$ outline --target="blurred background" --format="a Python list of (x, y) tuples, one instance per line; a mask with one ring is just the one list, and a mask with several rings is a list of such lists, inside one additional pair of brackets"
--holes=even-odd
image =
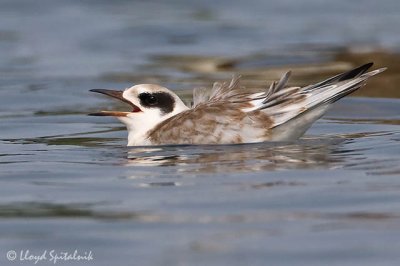
[[(80, 265), (255, 265), (398, 265), (400, 258), (400, 182), (400, 106), (400, 4), (398, 0), (330, 1), (308, 0), (202, 0), (141, 1), (132, 0), (0, 0), (0, 265), (17, 265), (20, 261), (8, 261), (5, 255), (8, 250), (31, 250), (31, 254), (42, 254), (44, 250), (92, 252), (95, 260)], [(124, 105), (88, 91), (95, 88), (123, 89), (139, 83), (159, 83), (173, 90), (189, 102), (193, 87), (211, 87), (213, 82), (229, 79), (233, 73), (242, 73), (244, 86), (251, 88), (264, 88), (291, 68), (290, 85), (306, 85), (372, 61), (376, 63), (373, 68), (388, 67), (387, 71), (369, 80), (366, 87), (340, 101), (308, 131), (304, 139), (293, 143), (260, 143), (255, 145), (126, 148), (126, 129), (113, 118), (88, 117), (87, 113), (107, 109), (124, 109)], [(56, 265), (79, 265), (74, 262), (61, 262)]]
[[(400, 39), (400, 4), (395, 0), (387, 0), (380, 2), (370, 0), (349, 2), (342, 0), (331, 2), (311, 0), (296, 1), (292, 0), (276, 1), (251, 0), (247, 1), (143, 1), (61, 0), (57, 1), (47, 0), (36, 1), (26, 0), (0, 0), (0, 60), (1, 80), (10, 82), (14, 79), (29, 78), (44, 82), (56, 79), (100, 79), (104, 81), (137, 83), (150, 82), (172, 82), (171, 86), (182, 88), (197, 85), (196, 82), (209, 85), (209, 81), (216, 78), (228, 78), (232, 72), (241, 72), (248, 80), (275, 79), (278, 74), (267, 72), (273, 68), (280, 67), (294, 69), (295, 78), (307, 81), (320, 74), (325, 75), (371, 61), (376, 61), (376, 67), (391, 66), (385, 77), (398, 72)], [(387, 91), (380, 90), (383, 96), (391, 96)], [(365, 94), (379, 96), (378, 92), (369, 92)]]

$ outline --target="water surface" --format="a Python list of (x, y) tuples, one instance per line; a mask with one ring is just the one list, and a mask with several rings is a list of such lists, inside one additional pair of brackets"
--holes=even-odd
[[(399, 3), (387, 0), (385, 5), (366, 0), (362, 6), (344, 1), (321, 4), (317, 1), (266, 1), (226, 2), (156, 1), (151, 3), (135, 1), (42, 1), (3, 1), (0, 11), (0, 265), (19, 265), (19, 261), (9, 262), (6, 257), (7, 250), (28, 250), (39, 255), (45, 250), (93, 252), (94, 261), (73, 264), (116, 265), (396, 265), (400, 258), (400, 101), (393, 92), (386, 89), (394, 84), (384, 77), (399, 77), (396, 71), (387, 71), (370, 84), (369, 91), (383, 91), (392, 98), (349, 97), (339, 102), (298, 141), (233, 145), (126, 147), (126, 130), (113, 118), (90, 117), (85, 114), (107, 108), (125, 108), (114, 101), (87, 92), (94, 88), (122, 89), (139, 82), (157, 82), (174, 89), (186, 99), (194, 86), (210, 86), (214, 80), (228, 79), (233, 72), (244, 73), (244, 83), (251, 88), (267, 85), (289, 67), (294, 70), (293, 84), (305, 84), (349, 68), (355, 63), (336, 57), (347, 47), (360, 52), (376, 46), (396, 50), (399, 44)], [(61, 266), (72, 262), (59, 262)]]

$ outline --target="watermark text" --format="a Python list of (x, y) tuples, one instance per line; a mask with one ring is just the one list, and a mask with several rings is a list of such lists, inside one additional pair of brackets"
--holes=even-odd
[(55, 249), (49, 250), (44, 250), (39, 252), (37, 251), (33, 252), (28, 249), (24, 250), (19, 250), (17, 251), (13, 250), (9, 250), (6, 254), (6, 258), (10, 261), (19, 261), (30, 262), (36, 265), (37, 263), (48, 261), (56, 265), (58, 262), (73, 261), (89, 262), (94, 260), (94, 257), (92, 251), (81, 251), (75, 250), (71, 251), (53, 250)]

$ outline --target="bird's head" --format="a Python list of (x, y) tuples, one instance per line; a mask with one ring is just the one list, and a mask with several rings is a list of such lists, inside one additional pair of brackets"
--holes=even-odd
[(159, 123), (185, 110), (189, 109), (176, 94), (165, 88), (158, 85), (150, 84), (139, 84), (141, 85), (136, 85), (123, 91), (100, 89), (94, 89), (89, 91), (100, 93), (120, 100), (128, 104), (132, 107), (132, 111), (102, 111), (90, 114), (96, 116), (114, 116), (126, 125), (129, 133), (129, 144), (136, 138), (139, 138)]

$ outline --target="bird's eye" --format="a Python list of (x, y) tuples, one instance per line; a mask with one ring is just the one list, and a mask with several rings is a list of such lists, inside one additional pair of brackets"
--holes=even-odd
[(154, 106), (158, 104), (158, 99), (155, 95), (148, 93), (143, 93), (139, 95), (139, 97), (142, 103), (142, 105), (147, 106)]
[(149, 105), (154, 105), (158, 103), (158, 101), (156, 97), (152, 95), (149, 95), (146, 100), (146, 103)]

